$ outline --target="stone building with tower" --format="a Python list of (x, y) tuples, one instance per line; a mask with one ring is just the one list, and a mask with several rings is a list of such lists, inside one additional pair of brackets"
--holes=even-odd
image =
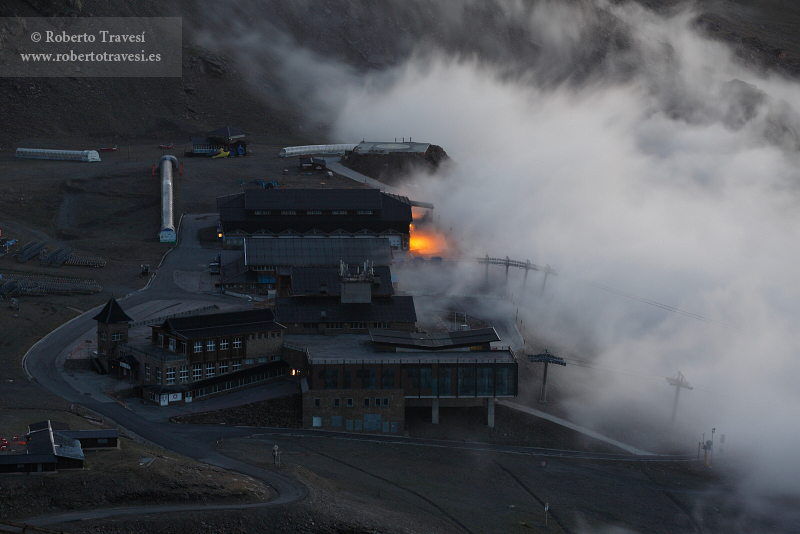
[(98, 314), (93, 318), (97, 323), (97, 342), (99, 362), (104, 372), (110, 372), (110, 361), (116, 358), (116, 347), (118, 343), (128, 343), (129, 323), (133, 321), (122, 309), (117, 300), (112, 297)]
[(211, 314), (167, 318), (163, 321), (132, 329), (128, 325), (132, 321), (113, 297), (95, 318), (97, 324), (99, 355), (100, 362), (108, 373), (128, 381), (141, 397), (162, 405), (183, 402), (257, 384), (290, 374), (289, 365), (281, 359), (285, 327), (276, 321), (271, 309), (257, 309)]

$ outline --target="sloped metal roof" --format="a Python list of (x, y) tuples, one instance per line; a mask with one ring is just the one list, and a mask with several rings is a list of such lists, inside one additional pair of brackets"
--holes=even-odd
[(239, 137), (243, 137), (248, 133), (241, 129), (229, 126), (225, 126), (206, 133), (210, 137), (223, 138), (230, 139)]
[(112, 297), (103, 308), (93, 319), (104, 324), (113, 324), (133, 321), (122, 309), (114, 297)]
[(232, 335), (273, 330), (278, 330), (286, 328), (275, 322), (275, 316), (271, 309), (266, 308), (223, 313), (172, 318), (165, 320), (162, 327), (182, 338), (189, 340), (227, 335)]
[[(341, 294), (341, 280), (338, 267), (291, 267), (291, 287), (293, 296), (314, 295), (322, 295), (323, 286), (327, 295), (337, 296)], [(387, 266), (373, 266), (374, 280), (371, 289), (372, 294), (383, 295), (390, 295), (394, 293), (391, 281), (391, 269)]]
[(405, 152), (406, 153), (416, 153), (425, 154), (431, 143), (404, 142), (378, 141), (369, 141), (371, 142), (361, 141), (353, 150), (354, 153), (361, 154), (384, 154)]
[(382, 209), (382, 192), (376, 189), (247, 189), (244, 193), (246, 210), (369, 210), (378, 211)]
[(431, 334), (383, 330), (370, 330), (369, 333), (372, 341), (383, 345), (424, 350), (442, 350), (469, 347), (499, 341), (501, 340), (493, 327), (488, 327), (472, 330), (443, 332)]
[(249, 266), (256, 265), (285, 266), (338, 266), (340, 261), (350, 264), (359, 264), (370, 260), (376, 265), (391, 265), (392, 254), (388, 239), (384, 238), (312, 238), (292, 239), (270, 238), (246, 238), (244, 246), (245, 264)]

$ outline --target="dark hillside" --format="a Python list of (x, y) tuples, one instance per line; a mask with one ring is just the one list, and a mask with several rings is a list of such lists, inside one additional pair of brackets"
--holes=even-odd
[[(400, 64), (411, 55), (437, 50), (507, 66), (510, 73), (538, 72), (541, 84), (581, 83), (595, 75), (607, 75), (612, 67), (604, 63), (609, 52), (629, 49), (624, 24), (589, 0), (570, 0), (585, 12), (588, 23), (571, 63), (555, 62), (541, 46), (537, 30), (526, 24), (527, 17), (541, 2), (520, 3), (517, 13), (510, 13), (501, 1), (453, 3), (417, 0), (396, 3), (334, 0), (324, 2), (288, 2), (275, 0), (241, 3), (118, 0), (7, 0), (0, 5), (0, 17), (27, 16), (179, 16), (183, 17), (183, 78), (0, 78), (3, 115), (0, 119), (0, 146), (8, 149), (23, 139), (89, 138), (103, 144), (135, 139), (159, 139), (182, 142), (192, 133), (230, 124), (246, 129), (262, 141), (279, 143), (323, 138), (330, 115), (306, 105), (308, 93), (338, 87), (342, 81), (330, 78), (338, 73), (351, 76)], [(795, 3), (776, 0), (760, 1), (756, 12), (747, 1), (700, 1), (695, 23), (704, 32), (733, 46), (742, 61), (794, 76), (800, 73), (800, 8)], [(314, 53), (307, 78), (296, 72), (298, 59), (289, 57), (302, 48)], [(649, 8), (664, 11), (677, 9), (685, 3), (669, 0), (639, 0)], [(612, 75), (625, 77), (636, 64), (635, 58), (629, 66), (615, 64)], [(2, 53), (14, 53), (6, 46)]]

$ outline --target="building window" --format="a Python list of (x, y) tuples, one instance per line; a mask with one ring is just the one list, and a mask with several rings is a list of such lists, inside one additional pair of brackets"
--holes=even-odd
[(307, 210), (306, 213), (308, 215), (321, 215), (322, 213), (322, 211), (318, 210)]
[(314, 401), (314, 407), (320, 407), (321, 405), (321, 399), (319, 398), (315, 398)]
[(312, 417), (312, 427), (321, 427), (322, 425), (322, 418), (317, 416), (313, 416), (315, 417)]
[(194, 344), (194, 353), (201, 353), (202, 351), (202, 341), (195, 341)]
[(225, 360), (219, 362), (219, 374), (224, 374), (228, 372), (228, 362), (229, 361)]
[(113, 333), (112, 336), (112, 341), (121, 341), (123, 338), (123, 333), (117, 332), (119, 333)]
[(325, 389), (338, 389), (338, 369), (320, 369), (318, 372), (318, 377), (320, 381), (324, 381), (324, 385)]
[(216, 367), (214, 362), (210, 362), (206, 364), (206, 376), (207, 378), (215, 376), (216, 372)]
[(249, 365), (254, 363), (254, 359), (252, 358), (247, 358), (244, 360), (244, 364), (247, 365)]
[(333, 215), (347, 215), (347, 211), (345, 210), (334, 210), (330, 213)]
[(359, 215), (371, 215), (373, 214), (372, 210), (358, 210), (357, 213)]
[(215, 350), (216, 343), (215, 340), (208, 340), (206, 345), (208, 353), (209, 352), (211, 352)]
[(227, 350), (229, 347), (229, 343), (228, 339), (223, 339), (221, 340), (220, 341), (220, 350)]
[(332, 416), (331, 419), (331, 426), (334, 427), (341, 427), (342, 425), (342, 420), (341, 416)]
[(180, 368), (180, 382), (183, 383), (187, 383), (188, 381), (188, 365), (182, 365)]
[(160, 384), (162, 381), (162, 371), (160, 367), (156, 367), (156, 382)]
[(353, 407), (353, 398), (347, 398), (346, 401), (346, 406), (349, 407)]
[(281, 213), (281, 215), (295, 215), (297, 211), (293, 210), (282, 210)]
[(179, 345), (179, 351), (180, 353), (185, 355), (187, 346), (186, 347), (186, 342), (181, 341)]
[(99, 335), (99, 339), (102, 340), (106, 340), (106, 332), (100, 332)]
[(361, 389), (375, 389), (376, 385), (375, 374), (376, 374), (375, 369), (357, 369), (356, 372), (356, 377), (361, 380)]
[(241, 361), (240, 359), (236, 359), (231, 361), (231, 368), (233, 372), (238, 371), (241, 367)]
[(340, 400), (339, 398), (335, 398), (333, 404), (335, 408), (339, 408), (340, 406)]
[(234, 349), (238, 349), (242, 347), (242, 338), (240, 337), (237, 337), (233, 338), (233, 347)]
[(257, 360), (258, 363), (266, 363), (268, 359), (266, 358), (268, 357), (259, 357)]
[(202, 379), (202, 364), (193, 364), (192, 367), (192, 377), (194, 381), (197, 381)]
[(150, 381), (150, 375), (151, 377), (150, 369), (150, 365), (149, 363), (145, 363), (145, 381), (148, 382)]
[(166, 371), (166, 384), (169, 385), (176, 383), (175, 382), (176, 367), (168, 367)]
[(364, 405), (365, 407), (369, 407), (370, 405), (370, 399), (368, 398), (364, 398)]
[(395, 385), (394, 373), (394, 369), (388, 368), (383, 370), (382, 377), (382, 389), (394, 389)]
[(379, 407), (381, 406), (381, 399), (379, 398), (375, 398), (374, 401), (374, 406)]
[(383, 406), (385, 407), (389, 406), (389, 398), (383, 398)]
[(176, 340), (173, 338), (169, 338), (168, 341), (168, 346), (170, 351), (175, 352), (176, 346)]

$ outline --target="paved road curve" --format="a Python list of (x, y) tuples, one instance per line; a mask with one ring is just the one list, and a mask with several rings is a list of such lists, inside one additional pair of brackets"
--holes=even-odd
[[(632, 456), (625, 454), (605, 454), (535, 448), (378, 435), (359, 435), (309, 430), (294, 430), (213, 425), (183, 425), (171, 423), (161, 414), (167, 411), (136, 405), (133, 409), (114, 402), (104, 402), (77, 392), (62, 376), (56, 361), (63, 349), (83, 338), (85, 333), (93, 328), (96, 308), (72, 320), (42, 339), (26, 354), (23, 363), (29, 375), (47, 389), (66, 399), (103, 415), (143, 438), (167, 449), (219, 467), (243, 473), (269, 484), (278, 496), (269, 502), (259, 503), (220, 505), (166, 505), (108, 508), (29, 518), (24, 520), (28, 524), (40, 526), (123, 515), (208, 510), (243, 509), (286, 504), (304, 499), (308, 494), (307, 488), (296, 480), (228, 457), (214, 451), (214, 444), (221, 438), (233, 438), (255, 435), (293, 436), (309, 438), (330, 438), (418, 446), (487, 451), (540, 456), (574, 457), (613, 460), (690, 460), (692, 457)], [(168, 253), (148, 289), (133, 293), (123, 299), (123, 307), (130, 309), (154, 299), (231, 303), (228, 296), (190, 293), (181, 289), (174, 283), (173, 272), (202, 271), (214, 252), (201, 249), (196, 240), (197, 229), (216, 223), (207, 216), (193, 216), (183, 218), (180, 246)]]
[[(70, 402), (78, 404), (109, 418), (130, 431), (149, 441), (165, 448), (207, 463), (246, 474), (269, 484), (279, 495), (268, 503), (226, 505), (228, 509), (280, 505), (304, 499), (308, 494), (307, 488), (299, 482), (272, 471), (257, 468), (214, 452), (213, 443), (221, 437), (246, 435), (253, 430), (240, 430), (223, 427), (198, 427), (194, 425), (177, 425), (165, 421), (155, 422), (120, 404), (99, 401), (81, 394), (69, 385), (60, 372), (56, 360), (64, 348), (72, 344), (96, 325), (92, 318), (98, 307), (66, 323), (35, 344), (25, 356), (23, 362), (26, 372), (42, 386)], [(212, 251), (201, 249), (196, 238), (199, 228), (217, 223), (207, 215), (184, 217), (181, 226), (181, 241), (179, 246), (166, 255), (154, 278), (145, 290), (135, 292), (122, 299), (122, 306), (129, 309), (156, 298), (186, 301), (211, 301), (230, 302), (230, 297), (205, 294), (192, 294), (181, 289), (174, 283), (173, 272), (203, 270), (213, 255)], [(223, 509), (206, 505), (189, 507), (163, 506), (89, 511), (47, 518), (28, 519), (27, 523), (37, 525), (53, 524), (63, 521), (132, 513), (143, 513), (144, 509), (162, 512), (192, 509)]]

